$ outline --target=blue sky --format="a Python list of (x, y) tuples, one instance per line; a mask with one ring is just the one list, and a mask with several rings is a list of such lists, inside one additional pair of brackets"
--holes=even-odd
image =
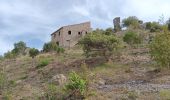
[(21, 40), (27, 43), (27, 46), (36, 48), (41, 49), (44, 43), (50, 41), (50, 34), (61, 26), (71, 24), (78, 23), (86, 21), (91, 21), (93, 29), (98, 28), (102, 28), (113, 27), (112, 21), (114, 17), (119, 16), (123, 19), (124, 18), (130, 16), (136, 16), (140, 19), (147, 21), (157, 21), (162, 14), (164, 15), (166, 20), (170, 15), (170, 0), (0, 0), (0, 55), (7, 51), (12, 49), (14, 43)]

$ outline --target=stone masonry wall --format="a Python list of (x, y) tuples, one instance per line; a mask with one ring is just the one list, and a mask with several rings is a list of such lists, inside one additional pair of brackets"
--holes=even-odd
[[(60, 46), (65, 47), (72, 47), (77, 44), (79, 39), (86, 35), (87, 33), (91, 32), (91, 26), (90, 22), (87, 22), (83, 23), (72, 25), (65, 26), (59, 29), (59, 30), (52, 34), (52, 41), (57, 43), (58, 42)], [(71, 34), (69, 34), (69, 31), (71, 31)]]

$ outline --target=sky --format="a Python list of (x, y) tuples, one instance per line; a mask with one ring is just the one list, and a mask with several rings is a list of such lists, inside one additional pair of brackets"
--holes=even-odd
[(146, 21), (144, 22), (151, 21), (158, 21), (159, 17), (163, 15), (166, 21), (170, 16), (170, 0), (0, 0), (0, 55), (12, 49), (13, 49), (13, 44), (19, 41), (23, 41), (26, 42), (27, 46), (36, 48), (41, 49), (45, 42), (49, 42), (51, 38), (50, 34), (55, 31), (63, 25), (67, 25), (79, 23), (87, 21), (91, 21), (92, 27), (93, 29), (98, 28), (102, 28), (104, 29), (109, 27), (113, 27), (112, 19), (118, 16), (122, 18), (121, 19), (125, 18), (129, 16), (136, 16), (140, 19)]

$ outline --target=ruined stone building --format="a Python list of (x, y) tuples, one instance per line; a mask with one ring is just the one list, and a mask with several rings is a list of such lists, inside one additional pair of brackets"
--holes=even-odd
[(114, 29), (115, 33), (116, 32), (121, 30), (120, 20), (120, 17), (117, 17), (113, 19)]
[(60, 46), (67, 48), (73, 47), (73, 46), (77, 44), (80, 39), (81, 38), (87, 34), (87, 33), (91, 32), (92, 28), (91, 27), (91, 23), (89, 22), (83, 22), (85, 23), (76, 24), (72, 25), (64, 26), (58, 29), (58, 30), (51, 34), (51, 41), (56, 43)]

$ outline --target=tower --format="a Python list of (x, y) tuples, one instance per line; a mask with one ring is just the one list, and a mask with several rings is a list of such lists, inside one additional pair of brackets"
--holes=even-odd
[(121, 30), (120, 21), (120, 17), (117, 17), (113, 19), (114, 29), (115, 33), (116, 32)]

